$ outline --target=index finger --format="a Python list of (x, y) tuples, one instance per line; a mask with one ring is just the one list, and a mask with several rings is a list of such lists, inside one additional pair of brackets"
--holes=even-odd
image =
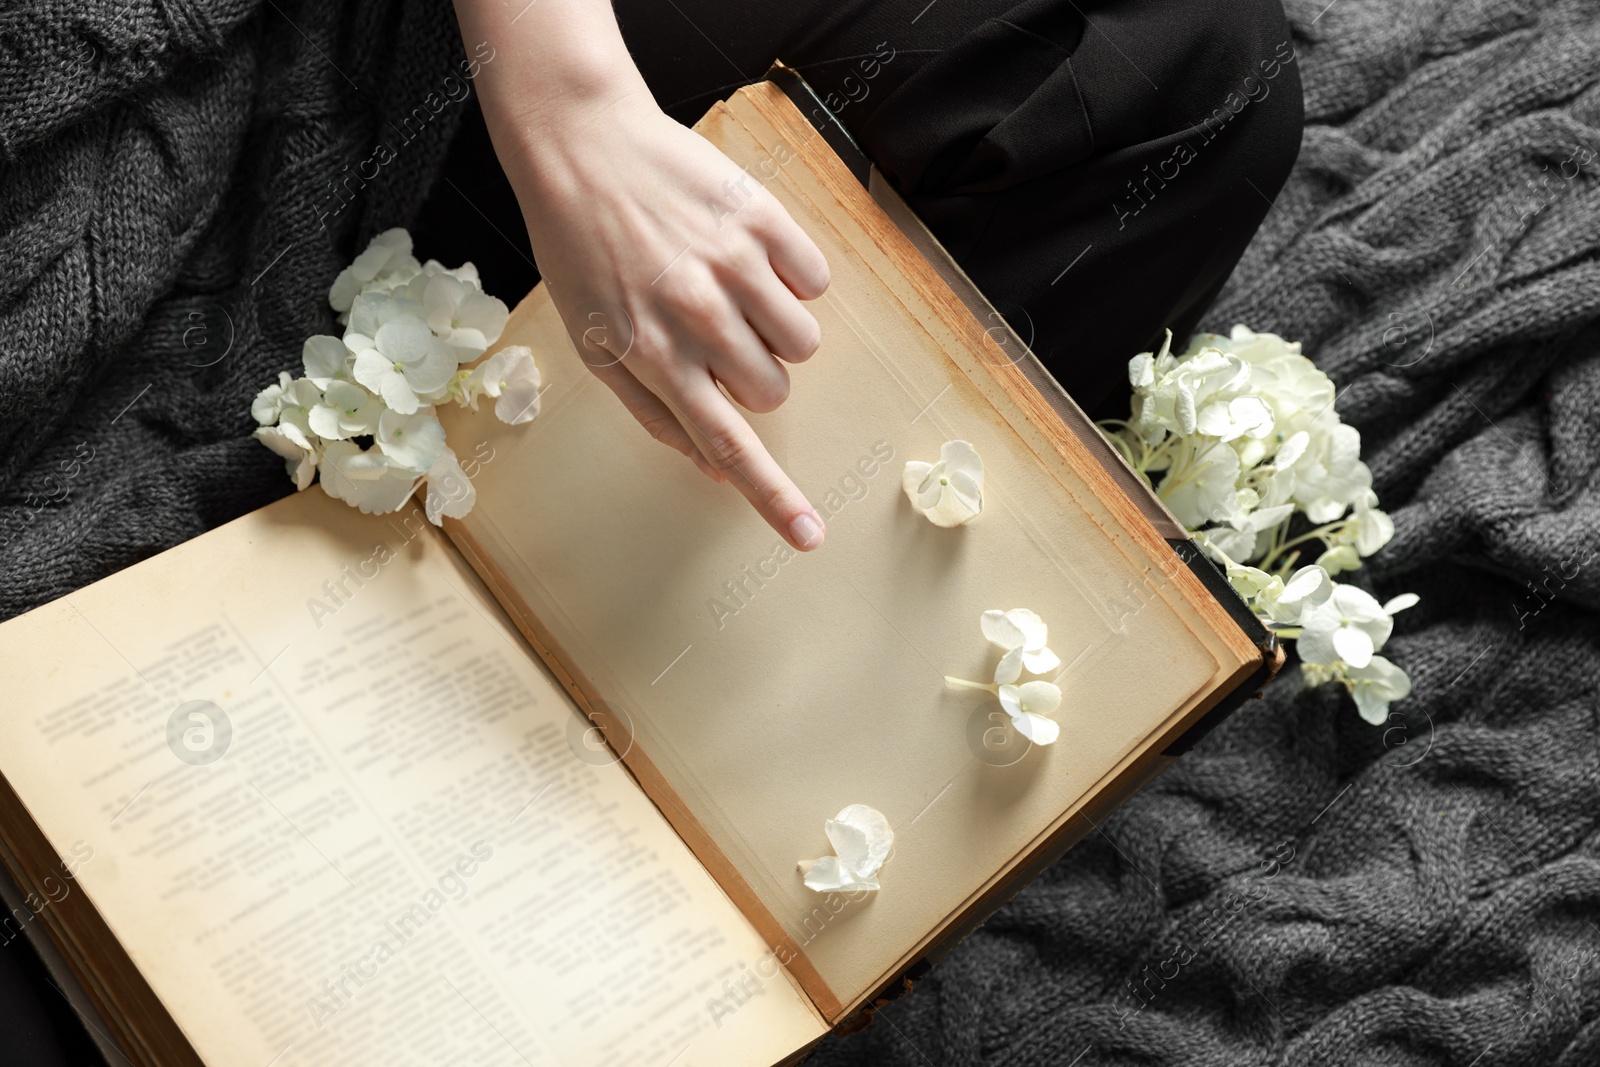
[(665, 389), (657, 393), (674, 412), (708, 462), (738, 488), (765, 520), (795, 548), (807, 552), (822, 544), (826, 526), (808, 500), (768, 452), (751, 426), (718, 387), (708, 373), (698, 374), (669, 394)]

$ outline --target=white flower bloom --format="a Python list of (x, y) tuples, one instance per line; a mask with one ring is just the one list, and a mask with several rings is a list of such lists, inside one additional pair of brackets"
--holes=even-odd
[(400, 316), (381, 324), (373, 338), (376, 347), (362, 352), (356, 358), (354, 372), (357, 381), (382, 397), (389, 408), (402, 414), (414, 414), (428, 396), (442, 390), (448, 385), (458, 366), (455, 351), (434, 336), (423, 320), (410, 316)]
[(1392, 632), (1392, 615), (1415, 604), (1418, 598), (1413, 594), (1403, 594), (1381, 605), (1369, 594), (1358, 587), (1336, 583), (1329, 598), (1311, 609), (1306, 615), (1297, 648), (1303, 661), (1322, 664), (1344, 663), (1352, 668), (1362, 668), (1370, 663), (1375, 652), (1382, 647)]
[(334, 379), (329, 381), (323, 393), (321, 402), (310, 409), (308, 420), (311, 430), (325, 439), (345, 439), (357, 435), (373, 433), (378, 425), (379, 414), (385, 410), (381, 401), (361, 387), (347, 381)]
[(836, 855), (798, 864), (806, 886), (817, 892), (877, 891), (880, 887), (877, 875), (892, 849), (893, 833), (886, 818), (879, 812), (867, 805), (853, 804), (842, 809), (835, 818), (825, 821), (825, 831)]
[(313, 439), (317, 436), (310, 426), (309, 419), (311, 411), (322, 402), (322, 392), (306, 378), (292, 379), (283, 387), (278, 414), (278, 428), (291, 440), (308, 450), (313, 448)]
[(288, 372), (280, 372), (278, 382), (268, 386), (259, 392), (252, 402), (251, 414), (261, 426), (267, 426), (276, 422), (282, 409), (284, 396), (291, 382), (291, 378)]
[(1338, 543), (1334, 543), (1317, 557), (1316, 564), (1331, 574), (1337, 574), (1361, 568), (1360, 559), (1353, 545)]
[(1388, 514), (1378, 509), (1376, 494), (1369, 488), (1356, 497), (1353, 505), (1354, 523), (1354, 546), (1361, 557), (1371, 556), (1391, 540), (1395, 531), (1394, 523)]
[(369, 514), (381, 514), (395, 511), (405, 505), (421, 476), (418, 472), (399, 466), (382, 454), (378, 448), (362, 449), (352, 441), (329, 441), (323, 449), (320, 484), (328, 495), (352, 505)]
[(982, 488), (984, 473), (983, 462), (969, 442), (953, 439), (942, 444), (939, 461), (933, 464), (917, 461), (908, 461), (903, 472), (902, 487), (915, 508), (937, 527), (953, 527), (969, 522), (981, 514), (983, 506)]
[(509, 312), (503, 302), (482, 292), (475, 284), (468, 284), (447, 273), (438, 273), (428, 278), (422, 299), (430, 329), (449, 344), (481, 353), (498, 339), (505, 326)]
[(425, 499), (425, 512), (430, 522), (440, 526), (442, 516), (462, 519), (472, 510), (476, 500), (475, 488), (465, 473), (452, 449), (446, 446), (427, 474), (427, 489)]
[(1199, 433), (1229, 442), (1242, 437), (1257, 439), (1264, 438), (1273, 431), (1274, 422), (1271, 410), (1261, 398), (1249, 394), (1226, 399), (1219, 397), (1198, 410), (1196, 417), (1196, 428)]
[[(1149, 379), (1143, 386), (1136, 385), (1133, 425), (1152, 443), (1169, 432), (1185, 436), (1198, 432), (1200, 410), (1209, 409), (1214, 400), (1223, 404), (1223, 408), (1206, 414), (1209, 425), (1226, 427), (1232, 424), (1228, 404), (1234, 394), (1249, 378), (1249, 367), (1238, 357), (1212, 349), (1204, 349), (1191, 356), (1173, 357), (1169, 351), (1171, 336), (1169, 332), (1160, 352), (1147, 364), (1142, 355), (1130, 363), (1130, 378)], [(1248, 405), (1239, 411), (1247, 426), (1254, 426), (1261, 412), (1245, 410)]]
[(1176, 484), (1170, 485), (1171, 475), (1161, 484), (1160, 495), (1179, 522), (1192, 529), (1233, 513), (1237, 510), (1237, 483), (1240, 472), (1238, 453), (1226, 444), (1202, 440), (1185, 440), (1174, 463), (1179, 478)]
[(1044, 745), (1053, 743), (1059, 735), (1059, 724), (1046, 716), (1060, 706), (1062, 695), (1060, 688), (1052, 683), (1043, 681), (1031, 681), (1020, 685), (998, 684), (997, 693), (1001, 706), (1011, 719), (1018, 732), (1035, 744)]
[(355, 260), (337, 276), (329, 292), (329, 302), (333, 309), (342, 313), (350, 313), (354, 299), (365, 289), (373, 287), (387, 288), (403, 283), (420, 270), (420, 266), (411, 254), (412, 242), (409, 233), (401, 227), (379, 233)]
[(1373, 725), (1381, 725), (1387, 720), (1389, 704), (1410, 695), (1412, 683), (1405, 671), (1381, 655), (1373, 655), (1365, 667), (1350, 667), (1344, 672), (1349, 681), (1351, 694), (1362, 718)]
[(1228, 520), (1225, 526), (1210, 529), (1206, 532), (1218, 549), (1231, 558), (1249, 559), (1254, 557), (1265, 536), (1294, 512), (1293, 504), (1282, 504), (1269, 507), (1241, 508), (1239, 513)]
[(1307, 452), (1295, 465), (1296, 475), (1295, 498), (1312, 522), (1324, 523), (1340, 518), (1351, 504), (1371, 489), (1371, 472), (1360, 459), (1360, 435), (1356, 428), (1339, 423), (1322, 436), (1313, 435)]
[(284, 458), (286, 471), (298, 490), (304, 490), (310, 485), (317, 469), (317, 455), (303, 436), (293, 435), (276, 426), (263, 426), (254, 431), (253, 436), (278, 455)]
[(439, 459), (445, 448), (445, 431), (430, 407), (409, 415), (390, 410), (383, 411), (379, 417), (376, 437), (377, 445), (387, 459), (415, 474), (427, 473)]
[(470, 396), (480, 393), (497, 399), (495, 413), (500, 420), (509, 424), (521, 424), (532, 420), (538, 414), (541, 377), (531, 351), (525, 346), (509, 346), (493, 354), (472, 371), (467, 387)]
[(1017, 680), (1024, 665), (1030, 673), (1041, 674), (1056, 670), (1061, 662), (1058, 656), (1047, 647), (1048, 628), (1041, 618), (1029, 609), (1019, 608), (1008, 611), (993, 609), (984, 612), (980, 618), (980, 625), (986, 639), (1006, 651), (995, 671), (996, 683), (1013, 683)]

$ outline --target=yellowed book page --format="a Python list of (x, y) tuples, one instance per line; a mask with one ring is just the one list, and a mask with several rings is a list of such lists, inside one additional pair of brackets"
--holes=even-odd
[[(78, 857), (75, 886), (89, 896), (207, 1064), (265, 1067), (437, 1064), (776, 1064), (826, 1029), (760, 939), (621, 767), (585, 740), (586, 725), (447, 542), (412, 514), (365, 517), (313, 488), (0, 627), (0, 672), (11, 690), (0, 730), (0, 767), (59, 853)], [(468, 448), (486, 471), (508, 459)]]
[[(633, 722), (637, 744), (845, 1004), (873, 989), (896, 964), (1218, 673), (1219, 662), (1113, 543), (1081, 483), (1058, 482), (907, 311), (893, 300), (834, 229), (778, 182), (772, 185), (829, 258), (832, 285), (811, 308), (822, 326), (822, 350), (791, 370), (793, 394), (776, 413), (749, 416), (765, 443), (827, 520), (827, 543), (811, 555), (792, 552), (731, 487), (711, 484), (680, 456), (651, 441), (580, 360), (545, 293), (537, 289), (515, 316), (503, 342), (530, 345), (545, 376), (542, 413), (529, 425), (506, 428), (488, 414), (444, 413), (452, 437), (485, 436), (500, 457), (476, 478), (477, 507), (462, 524), (601, 697)], [(946, 686), (945, 675), (988, 683), (1000, 654), (979, 631), (985, 609), (1035, 609), (1049, 625), (1064, 695), (1059, 743), (1029, 751), (992, 698)], [(897, 835), (878, 895), (840, 908), (804, 887), (795, 863), (831, 853), (823, 821), (857, 802), (883, 811)], [(986, 464), (985, 513), (972, 526), (938, 529), (913, 511), (899, 484), (906, 460), (935, 461), (948, 439), (971, 441)]]

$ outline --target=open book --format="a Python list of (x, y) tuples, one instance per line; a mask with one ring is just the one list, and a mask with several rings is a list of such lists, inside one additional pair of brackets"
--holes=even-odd
[[(0, 726), (0, 854), (29, 901), (0, 924), (0, 939), (45, 929), (96, 1011), (89, 1015), (133, 1063), (295, 1067), (402, 1063), (768, 1065), (796, 1061), (827, 1032), (895, 993), (1269, 675), (1281, 655), (1169, 518), (828, 121), (807, 122), (804, 87), (792, 75), (740, 90), (696, 127), (773, 191), (828, 256), (833, 283), (813, 306), (825, 339), (781, 409), (751, 422), (829, 523), (825, 546), (805, 556), (787, 549), (740, 497), (649, 439), (583, 364), (542, 288), (517, 307), (500, 343), (531, 346), (547, 383), (539, 417), (523, 427), (454, 409), (442, 417), (478, 493), (474, 512), (438, 531), (415, 508), (367, 517), (315, 490), (287, 498), (0, 627), (0, 665), (10, 696)], [(988, 681), (997, 653), (978, 628), (985, 609), (1034, 609), (1061, 659), (1060, 740), (1030, 747), (988, 694), (948, 687), (945, 675)], [(883, 811), (896, 834), (878, 893), (820, 894), (805, 888), (797, 863), (832, 854), (823, 823), (851, 803)], [(986, 462), (985, 513), (972, 526), (938, 529), (914, 512), (900, 485), (902, 468), (960, 437)]]

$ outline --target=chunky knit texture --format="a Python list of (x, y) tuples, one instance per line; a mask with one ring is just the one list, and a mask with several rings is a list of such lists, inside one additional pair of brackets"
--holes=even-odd
[[(441, 86), (464, 54), (449, 5), (438, 0), (209, 0), (123, 0), (94, 4), (54, 0), (0, 9), (0, 559), (0, 618), (34, 607), (273, 500), (289, 489), (280, 465), (250, 435), (249, 401), (279, 370), (297, 366), (305, 337), (335, 328), (325, 295), (332, 277), (377, 230), (407, 221), (425, 198), (462, 111)], [(394, 150), (381, 168), (369, 164), (380, 141)]]
[[(1117, 1064), (1590, 1064), (1600, 1061), (1600, 746), (1597, 742), (1600, 620), (1600, 16), (1586, 0), (1290, 0), (1309, 123), (1299, 167), (1209, 320), (1213, 329), (1238, 321), (1298, 338), (1342, 387), (1338, 410), (1357, 427), (1398, 535), (1361, 575), (1380, 593), (1420, 592), (1386, 650), (1417, 683), (1386, 728), (1366, 726), (1337, 690), (1299, 691), (1293, 669), (1017, 898), (862, 1033), (826, 1041), (813, 1060), (822, 1065)], [(0, 475), (0, 609), (15, 614), (194, 535), (286, 491), (280, 464), (248, 438), (247, 401), (328, 319), (324, 288), (359, 240), (412, 217), (455, 119), (446, 106), (325, 230), (319, 217), (336, 183), (435, 88), (460, 56), (445, 4), (413, 2), (183, 4), (120, 0), (23, 19), (0, 12)]]

